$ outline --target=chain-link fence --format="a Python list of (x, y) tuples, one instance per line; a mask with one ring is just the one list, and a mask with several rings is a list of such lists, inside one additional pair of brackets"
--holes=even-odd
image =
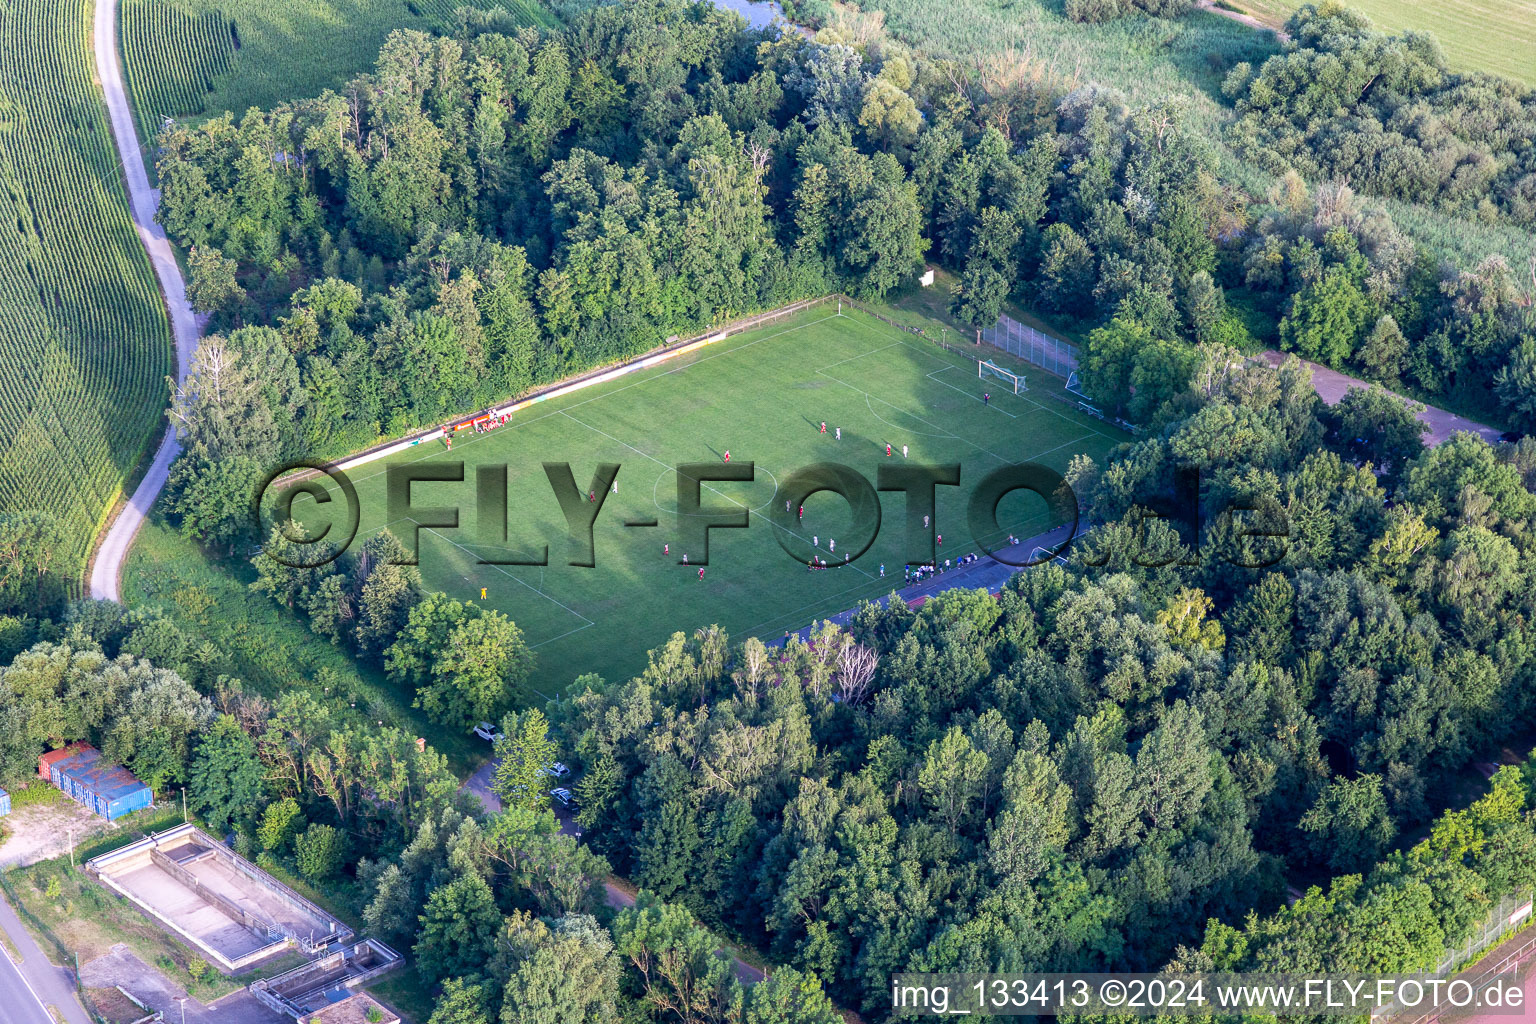
[[(1484, 921), (1456, 946), (1447, 950), (1429, 978), (1448, 979), (1457, 974), (1466, 964), (1487, 951), (1502, 939), (1530, 923), (1533, 904), (1533, 891), (1525, 890), (1505, 896), (1490, 909)], [(1468, 970), (1465, 978), (1477, 988), (1479, 979), (1490, 979), (1496, 974), (1518, 969), (1519, 964), (1530, 957), (1536, 944), (1535, 937), (1512, 949), (1490, 956)], [(1428, 1024), (1438, 1018), (1438, 1010), (1401, 1017), (1403, 1024)], [(1373, 1020), (1400, 1014), (1400, 1007), (1390, 1002), (1379, 1007), (1372, 1014)]]
[(1485, 921), (1454, 949), (1448, 950), (1445, 957), (1437, 966), (1436, 975), (1448, 976), (1474, 957), (1481, 953), (1503, 935), (1520, 927), (1528, 921), (1532, 912), (1533, 895), (1530, 890), (1504, 896), (1497, 905), (1491, 908)]
[(1027, 361), (1065, 380), (1077, 369), (1077, 351), (1075, 346), (1045, 334), (1003, 315), (992, 328), (984, 329), (980, 332), (980, 340)]

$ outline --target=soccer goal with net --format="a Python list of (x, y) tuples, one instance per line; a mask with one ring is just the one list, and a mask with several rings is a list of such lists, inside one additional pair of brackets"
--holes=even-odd
[(1069, 564), (1066, 559), (1054, 549), (1041, 546), (1036, 546), (1031, 553), (1029, 561), (1033, 564), (1041, 564), (1051, 561), (1057, 562), (1063, 565)]
[(1009, 385), (1014, 394), (1018, 394), (1028, 390), (1025, 376), (1011, 372), (987, 360), (978, 360), (978, 378), (983, 379), (994, 378)]
[(1068, 393), (1078, 397), (1077, 406), (1086, 413), (1102, 419), (1106, 418), (1101, 410), (1089, 400), (1090, 396), (1083, 390), (1076, 371), (1072, 371), (1069, 377), (1065, 389)]

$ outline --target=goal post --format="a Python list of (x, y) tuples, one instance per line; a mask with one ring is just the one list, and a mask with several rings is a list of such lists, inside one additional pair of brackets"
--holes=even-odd
[(999, 380), (1009, 385), (1014, 394), (1018, 394), (1028, 390), (1025, 375), (1016, 374), (1003, 368), (988, 360), (980, 359), (978, 363), (978, 378), (984, 380), (991, 378)]
[(1064, 565), (1068, 564), (1066, 559), (1061, 555), (1057, 549), (1047, 548), (1043, 546), (1036, 546), (1030, 554), (1030, 564), (1034, 565), (1054, 561)]

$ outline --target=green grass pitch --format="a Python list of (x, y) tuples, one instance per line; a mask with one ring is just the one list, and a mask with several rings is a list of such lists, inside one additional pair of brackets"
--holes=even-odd
[[(362, 510), (357, 542), (387, 525), (405, 540), (411, 521), (388, 522), (385, 482), (389, 462), (464, 461), (464, 483), (416, 483), (410, 496), (414, 506), (459, 506), (458, 528), (419, 530), (420, 567), (427, 587), (458, 597), (500, 609), (519, 625), (538, 657), (533, 686), (550, 696), (585, 671), (622, 679), (643, 669), (645, 653), (673, 633), (718, 623), (737, 641), (753, 635), (768, 639), (897, 588), (902, 583), (905, 498), (899, 491), (882, 493), (883, 518), (876, 541), (862, 557), (834, 569), (813, 572), (779, 547), (770, 518), (781, 480), (813, 462), (834, 461), (855, 468), (874, 484), (881, 463), (901, 461), (904, 444), (912, 463), (961, 463), (961, 486), (938, 488), (936, 531), (944, 535), (939, 560), (977, 551), (965, 522), (970, 487), (999, 464), (1033, 461), (1061, 470), (1078, 451), (1100, 458), (1125, 435), (1040, 392), (1061, 382), (986, 348), (975, 351), (1028, 375), (1032, 391), (1016, 396), (997, 379), (979, 380), (975, 354), (948, 350), (868, 316), (829, 303), (716, 343), (668, 363), (524, 409), (507, 425), (485, 434), (461, 433), (449, 452), (436, 440), (350, 472)], [(683, 566), (676, 508), (676, 465), (720, 461), (728, 449), (733, 463), (754, 462), (754, 482), (706, 484), (700, 498), (706, 507), (750, 509), (748, 528), (711, 531), (706, 577), (698, 579), (697, 553)], [(571, 567), (563, 515), (542, 467), (543, 462), (568, 462), (584, 494), (598, 462), (619, 462), (618, 492), (608, 494), (594, 527), (595, 568)], [(476, 466), (508, 466), (508, 541), (505, 549), (484, 547), (476, 518)], [(852, 534), (851, 512), (841, 497), (823, 492), (807, 501), (802, 530), (835, 565), (848, 551), (827, 553), (829, 541)], [(1018, 491), (999, 507), (1000, 527), (1023, 540), (1054, 526), (1043, 500)], [(530, 553), (548, 543), (548, 567), (485, 565), (479, 559)], [(317, 508), (301, 497), (295, 513), (310, 520)], [(624, 526), (626, 520), (657, 519), (655, 527)]]

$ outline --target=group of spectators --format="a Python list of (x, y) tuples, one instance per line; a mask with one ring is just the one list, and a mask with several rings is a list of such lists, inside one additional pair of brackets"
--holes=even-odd
[[(905, 585), (910, 586), (921, 582), (934, 575), (943, 573), (953, 568), (960, 568), (978, 561), (980, 556), (974, 552), (955, 559), (945, 559), (942, 563), (936, 562), (932, 565), (908, 566), (904, 568)], [(1018, 543), (1011, 538), (1011, 543)]]

